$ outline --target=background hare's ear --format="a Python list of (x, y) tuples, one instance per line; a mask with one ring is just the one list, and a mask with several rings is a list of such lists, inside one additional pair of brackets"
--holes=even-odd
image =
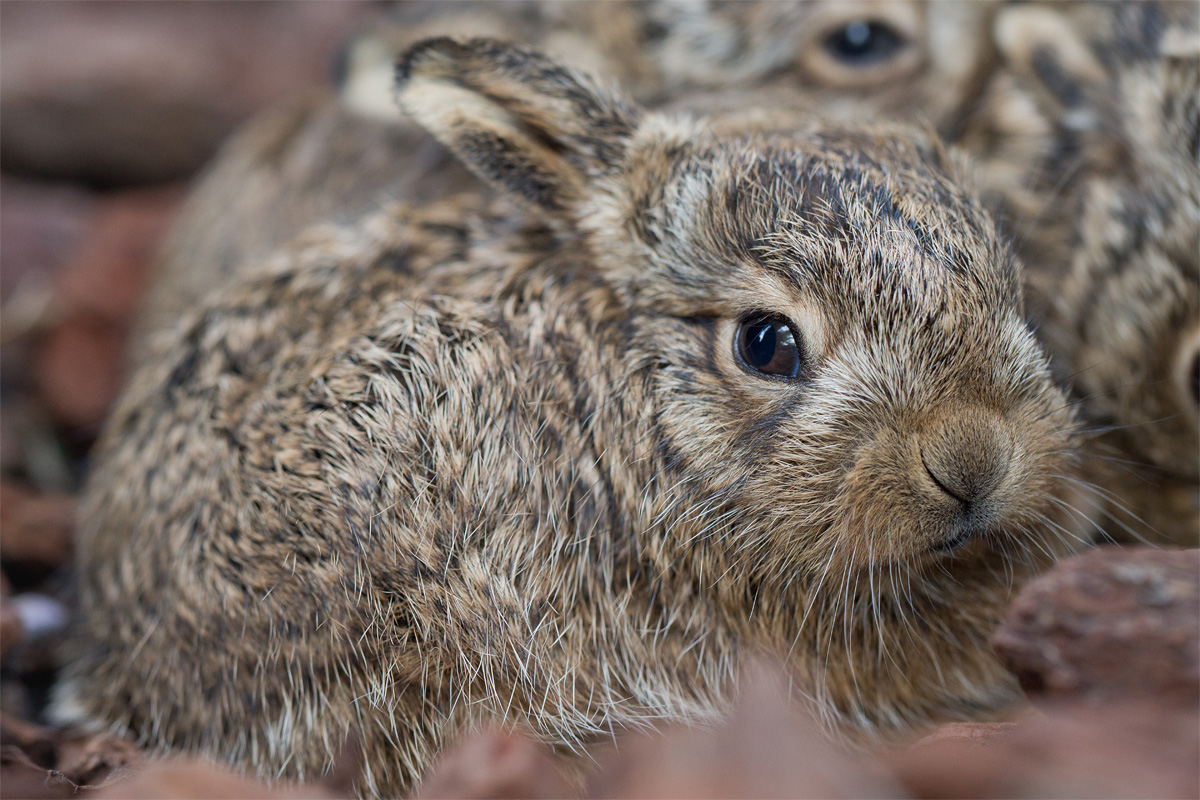
[(1060, 12), (1051, 8), (1019, 5), (1002, 10), (994, 24), (995, 43), (1008, 67), (1035, 100), (1048, 121), (1061, 131), (1081, 137), (1083, 143), (1098, 145), (1117, 137), (1118, 115), (1112, 95), (1113, 81), (1091, 46), (1075, 25)]
[(437, 37), (417, 44), (402, 57), (397, 68), (397, 98), (402, 108), (488, 182), (555, 216), (572, 208), (590, 179), (621, 167), (628, 142), (640, 115), (635, 106), (599, 86), (596, 82), (537, 53), (493, 39), (475, 39), (463, 41)]

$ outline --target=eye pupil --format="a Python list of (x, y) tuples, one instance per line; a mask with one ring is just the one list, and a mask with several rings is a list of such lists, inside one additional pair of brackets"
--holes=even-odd
[(871, 35), (871, 26), (867, 23), (863, 21), (854, 21), (845, 28), (843, 33), (844, 43), (847, 48), (851, 48), (857, 50), (862, 50), (869, 42)]
[(742, 321), (737, 339), (737, 347), (740, 358), (749, 370), (775, 377), (795, 378), (800, 372), (800, 352), (793, 326), (788, 320), (780, 316), (760, 314)]
[(747, 329), (747, 350), (748, 360), (754, 365), (760, 367), (767, 365), (773, 357), (776, 347), (776, 340), (774, 326), (765, 322), (761, 322)]
[(902, 37), (889, 26), (878, 22), (862, 20), (854, 20), (830, 35), (826, 41), (826, 47), (833, 56), (845, 62), (857, 65), (862, 65), (879, 62), (888, 58), (901, 48), (903, 41)]

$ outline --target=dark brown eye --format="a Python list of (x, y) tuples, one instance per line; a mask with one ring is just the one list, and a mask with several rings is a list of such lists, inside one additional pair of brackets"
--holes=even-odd
[(890, 26), (879, 21), (855, 20), (830, 34), (825, 41), (825, 48), (831, 55), (844, 63), (854, 66), (864, 66), (873, 65), (890, 58), (902, 49), (905, 43), (903, 35)]
[(735, 351), (741, 362), (748, 370), (771, 377), (789, 379), (795, 378), (799, 375), (801, 363), (801, 343), (794, 326), (789, 320), (779, 315), (757, 313), (743, 319), (739, 324), (735, 337)]

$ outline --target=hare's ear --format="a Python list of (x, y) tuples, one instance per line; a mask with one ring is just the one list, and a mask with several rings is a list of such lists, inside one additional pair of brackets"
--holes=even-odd
[(1090, 45), (1066, 17), (1053, 8), (1019, 5), (1005, 9), (997, 16), (994, 27), (996, 45), (1009, 67), (1033, 96), (1042, 112), (1057, 129), (1086, 135), (1108, 133), (1112, 115), (1111, 79)]
[(620, 168), (639, 115), (636, 108), (585, 77), (537, 53), (492, 39), (455, 40), (441, 37), (420, 42), (402, 57), (397, 67), (397, 99), (404, 110), (488, 182), (555, 216), (571, 211), (592, 178)]

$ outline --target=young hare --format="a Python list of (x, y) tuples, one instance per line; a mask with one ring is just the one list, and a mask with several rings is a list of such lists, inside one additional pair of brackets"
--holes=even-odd
[(959, 185), (960, 165), (927, 133), (902, 127), (814, 124), (781, 132), (733, 129), (646, 111), (542, 55), (496, 41), (433, 39), (411, 49), (399, 70), (399, 101), (410, 114), (520, 209), (475, 195), (420, 210), (396, 205), (351, 227), (314, 236), (184, 318), (134, 378), (101, 442), (80, 519), (81, 646), (56, 699), (58, 716), (124, 732), (153, 747), (203, 753), (270, 777), (310, 778), (328, 767), (349, 733), (364, 746), (363, 795), (406, 792), (442, 745), (467, 727), (498, 718), (574, 752), (616, 729), (662, 718), (707, 719), (721, 711), (737, 662), (750, 652), (777, 652), (832, 727), (867, 734), (944, 717), (964, 718), (1012, 702), (1018, 690), (986, 644), (1016, 582), (1067, 548), (1048, 513), (1068, 465), (1071, 415), (1023, 318), (1017, 264), (979, 203)]

